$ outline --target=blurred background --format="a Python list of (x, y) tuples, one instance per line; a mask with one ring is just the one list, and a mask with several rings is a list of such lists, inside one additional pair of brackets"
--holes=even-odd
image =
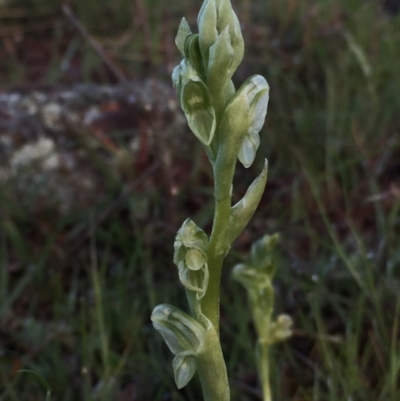
[[(49, 383), (55, 400), (177, 401), (202, 399), (197, 378), (181, 391), (176, 390), (171, 367), (172, 355), (148, 319), (154, 306), (165, 301), (186, 309), (185, 296), (172, 261), (173, 239), (183, 220), (190, 217), (209, 233), (213, 214), (212, 175), (203, 151), (187, 128), (170, 81), (171, 70), (181, 60), (173, 41), (181, 18), (185, 16), (194, 31), (201, 0), (70, 0), (1, 0), (0, 11), (0, 400), (44, 400), (47, 390), (36, 377), (17, 371), (30, 368)], [(230, 278), (230, 269), (248, 253), (251, 243), (266, 233), (281, 233), (281, 242), (277, 252), (276, 311), (291, 314), (296, 325), (292, 339), (273, 348), (271, 374), (276, 401), (400, 401), (400, 393), (400, 33), (400, 1), (391, 0), (231, 0), (241, 22), (246, 47), (245, 58), (234, 78), (237, 88), (251, 73), (263, 74), (271, 86), (270, 104), (256, 163), (246, 171), (238, 166), (233, 199), (239, 200), (268, 157), (270, 168), (268, 185), (257, 213), (225, 262), (221, 306), (221, 336), (228, 367), (233, 401), (262, 400), (255, 367), (255, 337), (244, 290)]]

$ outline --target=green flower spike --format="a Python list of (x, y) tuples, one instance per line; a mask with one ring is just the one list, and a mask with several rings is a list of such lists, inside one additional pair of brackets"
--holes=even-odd
[(179, 65), (174, 68), (172, 76), (173, 83), (177, 91), (181, 106), (186, 116), (190, 128), (203, 145), (209, 146), (213, 138), (216, 126), (216, 118), (209, 90), (203, 81), (199, 76), (196, 70), (188, 59), (184, 59)]
[[(190, 219), (186, 220), (177, 233), (174, 244), (174, 262), (178, 268), (179, 278), (185, 289), (192, 317), (169, 305), (162, 305), (155, 308), (152, 317), (154, 326), (161, 334), (174, 354), (173, 367), (178, 388), (185, 386), (196, 371), (199, 377), (205, 401), (230, 401), (230, 394), (228, 377), (219, 337), (219, 314), (220, 286), (223, 262), (233, 242), (245, 228), (259, 203), (266, 184), (268, 167), (267, 161), (258, 177), (254, 180), (241, 200), (232, 207), (233, 181), (238, 160), (247, 168), (253, 163), (260, 142), (259, 133), (266, 117), (269, 94), (269, 87), (265, 79), (257, 75), (250, 77), (237, 92), (231, 78), (243, 58), (244, 46), (240, 24), (229, 0), (204, 0), (197, 19), (198, 33), (193, 33), (187, 21), (183, 17), (175, 41), (183, 60), (173, 69), (172, 80), (190, 128), (202, 144), (213, 169), (215, 210), (210, 238)], [(266, 244), (260, 244), (261, 253), (256, 248), (247, 262), (235, 268), (234, 275), (248, 289), (252, 312), (261, 347), (262, 361), (267, 360), (267, 341), (285, 337), (290, 329), (287, 319), (279, 319), (275, 322), (271, 322), (273, 299), (272, 277), (274, 264), (262, 252)], [(262, 365), (263, 383), (268, 383), (267, 366)]]
[(260, 341), (266, 344), (271, 344), (289, 337), (290, 333), (291, 319), (287, 316), (281, 317), (274, 323), (271, 322), (274, 295), (272, 281), (276, 268), (276, 264), (272, 256), (272, 252), (279, 240), (279, 234), (265, 236), (253, 244), (249, 260), (242, 264), (236, 265), (233, 270), (233, 278), (240, 282), (246, 289), (248, 293), (254, 321), (258, 335)]
[(174, 262), (178, 267), (180, 280), (187, 290), (196, 292), (197, 299), (201, 299), (204, 295), (207, 289), (209, 277), (207, 259), (208, 239), (206, 235), (191, 219), (187, 219), (183, 224), (177, 234), (174, 245)]
[(279, 239), (278, 234), (271, 235), (266, 235), (257, 242), (253, 244), (250, 257), (245, 263), (236, 265), (233, 270), (233, 278), (240, 282), (247, 290), (254, 323), (258, 339), (256, 357), (256, 361), (263, 393), (263, 400), (272, 401), (270, 383), (269, 350), (272, 344), (285, 340), (292, 335), (292, 319), (287, 315), (280, 315), (274, 322), (272, 320), (274, 297), (274, 290), (272, 284), (272, 279), (276, 268), (272, 253)]

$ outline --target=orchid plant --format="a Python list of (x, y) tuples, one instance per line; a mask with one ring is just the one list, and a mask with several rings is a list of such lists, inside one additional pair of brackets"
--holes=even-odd
[(287, 314), (280, 315), (274, 322), (272, 318), (273, 316), (274, 293), (272, 282), (273, 277), (276, 271), (276, 262), (272, 255), (273, 250), (278, 242), (279, 236), (276, 234), (265, 236), (253, 244), (251, 251), (250, 257), (243, 263), (236, 265), (233, 270), (233, 278), (241, 283), (246, 289), (248, 293), (252, 315), (257, 336), (257, 347), (256, 360), (262, 388), (263, 398), (264, 401), (272, 401), (269, 379), (269, 349), (272, 344), (283, 341), (292, 335), (292, 319)]
[[(193, 33), (183, 17), (176, 38), (176, 44), (183, 58), (172, 74), (173, 83), (190, 128), (202, 145), (213, 168), (215, 207), (212, 231), (210, 237), (190, 219), (186, 220), (178, 231), (174, 245), (174, 262), (178, 268), (179, 278), (185, 289), (190, 311), (190, 315), (169, 304), (158, 305), (154, 310), (151, 317), (154, 326), (160, 333), (174, 356), (172, 364), (177, 388), (183, 388), (197, 371), (199, 376), (205, 401), (229, 401), (230, 397), (227, 373), (219, 338), (219, 310), (221, 273), (223, 262), (233, 243), (250, 221), (259, 203), (266, 185), (268, 165), (266, 160), (261, 172), (238, 203), (232, 206), (232, 182), (238, 159), (247, 168), (253, 164), (260, 142), (259, 133), (264, 123), (269, 97), (269, 85), (261, 75), (254, 75), (247, 79), (237, 91), (231, 79), (243, 57), (244, 47), (240, 24), (229, 0), (204, 0), (197, 19), (199, 33)], [(276, 242), (276, 236), (266, 236), (254, 245), (249, 262), (235, 267), (234, 275), (248, 290), (253, 315), (259, 338), (259, 365), (265, 400), (270, 400), (267, 357), (269, 345), (290, 335), (290, 318), (283, 316), (272, 324), (273, 292), (271, 281), (274, 269), (270, 254), (271, 249)]]

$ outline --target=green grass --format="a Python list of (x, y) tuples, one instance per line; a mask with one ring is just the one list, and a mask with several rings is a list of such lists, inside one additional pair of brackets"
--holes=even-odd
[[(296, 328), (294, 338), (274, 349), (272, 375), (276, 401), (398, 401), (400, 397), (400, 227), (399, 170), (400, 56), (400, 16), (387, 17), (375, 1), (263, 1), (237, 0), (234, 4), (243, 15), (246, 50), (244, 66), (238, 73), (237, 82), (254, 71), (265, 75), (271, 86), (270, 107), (263, 132), (259, 163), (266, 154), (270, 163), (269, 183), (262, 204), (248, 230), (238, 241), (236, 252), (229, 257), (223, 279), (221, 335), (232, 387), (232, 401), (260, 400), (254, 361), (255, 334), (246, 307), (246, 296), (241, 287), (230, 279), (229, 267), (234, 265), (255, 239), (266, 233), (281, 232), (280, 267), (276, 277), (277, 308), (293, 316)], [(181, 222), (189, 215), (204, 226), (211, 224), (209, 172), (198, 152), (189, 179), (175, 177), (180, 193), (173, 199), (175, 216), (168, 215), (165, 187), (134, 193), (99, 225), (93, 225), (93, 210), (69, 216), (47, 228), (4, 195), (0, 196), (0, 401), (45, 400), (46, 390), (34, 377), (16, 372), (23, 368), (37, 372), (50, 383), (54, 401), (82, 400), (199, 401), (200, 388), (196, 380), (181, 392), (175, 389), (170, 364), (172, 357), (150, 323), (150, 312), (157, 303), (166, 302), (185, 308), (184, 291), (179, 286), (172, 260), (172, 241)], [(167, 77), (166, 39), (173, 38), (181, 15), (186, 14), (192, 24), (201, 1), (172, 2), (166, 17), (163, 0), (142, 0), (149, 18), (147, 28), (136, 23), (132, 17), (133, 1), (112, 1), (72, 3), (77, 16), (134, 78), (143, 74), (149, 64), (152, 76)], [(81, 58), (84, 78), (109, 81), (108, 71), (88, 44), (64, 21), (54, 35), (54, 53), (43, 79), (53, 83), (65, 79), (59, 63), (74, 57)], [(2, 83), (25, 80), (28, 67), (15, 58), (3, 65)], [(98, 205), (95, 215), (105, 209), (124, 184), (123, 180), (110, 183), (109, 203)], [(257, 165), (252, 172), (239, 171), (237, 179), (238, 194), (254, 174)], [(148, 216), (142, 221), (136, 210), (143, 201), (147, 202)], [(24, 2), (18, 2), (36, 16), (39, 2)], [(173, 162), (186, 167), (192, 156), (176, 155)], [(124, 32), (133, 35), (123, 46), (114, 45)], [(49, 13), (55, 13), (56, 2), (40, 2)], [(80, 242), (80, 229), (88, 235)]]

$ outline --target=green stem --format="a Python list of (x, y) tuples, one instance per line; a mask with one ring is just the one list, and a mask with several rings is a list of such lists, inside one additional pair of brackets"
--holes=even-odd
[(270, 385), (269, 374), (269, 344), (263, 343), (259, 343), (258, 364), (258, 369), (262, 388), (263, 396), (263, 401), (272, 401)]
[(207, 331), (206, 348), (197, 358), (197, 370), (200, 378), (204, 399), (204, 401), (230, 401), (230, 393), (227, 372), (218, 334), (213, 326)]
[(229, 248), (225, 243), (227, 223), (229, 221), (229, 217), (231, 205), (231, 200), (228, 193), (221, 201), (216, 198), (216, 202), (213, 226), (208, 252), (209, 284), (207, 291), (202, 301), (202, 312), (211, 322), (219, 335), (219, 313), (220, 291), (220, 284), (223, 261)]
[(253, 314), (253, 318), (258, 338), (258, 344), (257, 361), (259, 376), (263, 394), (263, 401), (272, 401), (270, 386), (269, 369), (269, 364), (270, 332), (274, 300), (274, 292), (272, 283), (269, 279), (268, 286), (260, 293), (255, 296), (253, 291), (250, 295), (250, 301)]
[(207, 291), (205, 295), (202, 300), (202, 313), (210, 320), (212, 324), (215, 328), (219, 335), (219, 316), (220, 288), (220, 284), (222, 268), (223, 258), (225, 257), (209, 257), (209, 283)]
[(230, 393), (226, 367), (222, 352), (219, 336), (219, 320), (220, 286), (221, 276), (223, 261), (229, 249), (230, 244), (226, 244), (227, 230), (231, 206), (230, 188), (231, 184), (227, 185), (222, 185), (221, 180), (214, 169), (215, 185), (215, 209), (213, 225), (208, 251), (209, 284), (206, 293), (201, 302), (201, 311), (210, 321), (212, 326), (208, 331), (206, 344), (206, 348), (198, 358), (197, 364), (197, 368), (200, 379), (205, 401), (230, 401)]

